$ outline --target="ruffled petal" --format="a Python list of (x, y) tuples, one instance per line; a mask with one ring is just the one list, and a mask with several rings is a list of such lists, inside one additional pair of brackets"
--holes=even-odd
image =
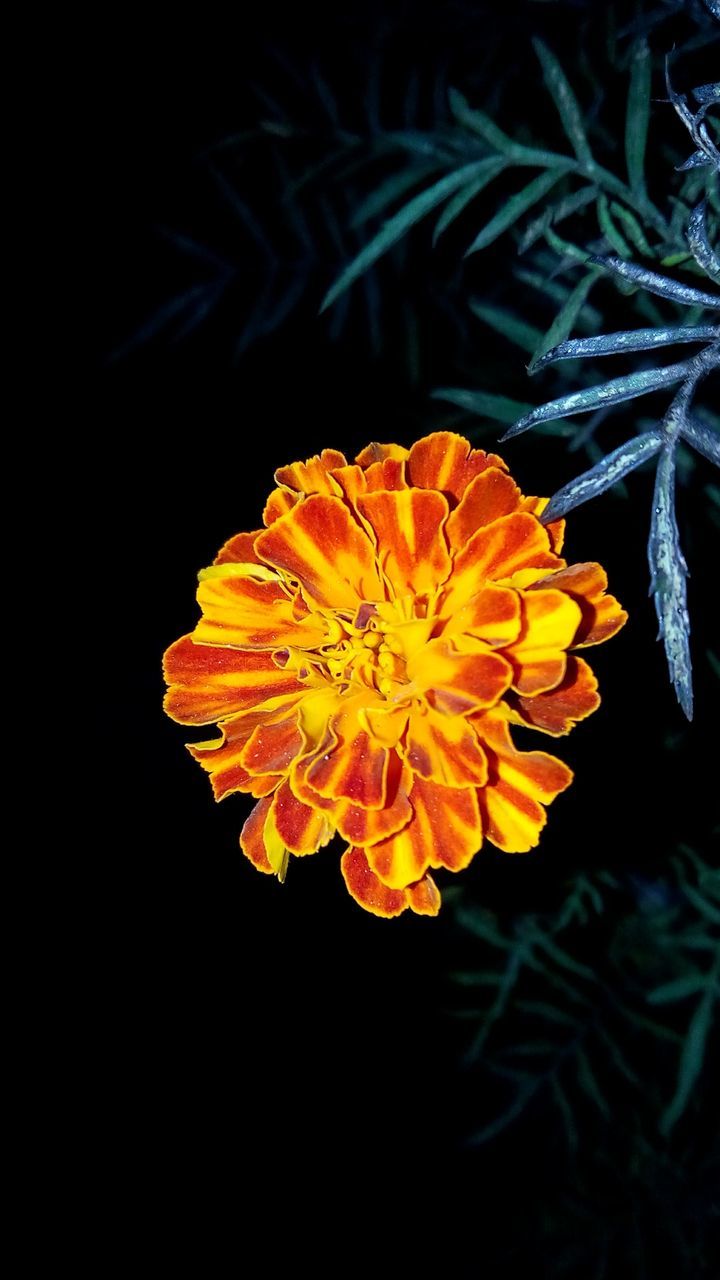
[[(552, 551), (559, 554), (564, 544), (565, 528), (565, 518), (560, 518), (545, 525), (549, 536)], [(539, 518), (551, 499), (547, 497), (524, 497), (520, 505), (520, 510), (530, 512)]]
[(468, 486), (475, 477), (490, 466), (507, 471), (506, 463), (496, 455), (488, 454), (481, 450), (473, 450), (466, 439), (452, 432), (442, 431), (428, 435), (413, 445), (409, 453), (406, 466), (406, 474), (410, 484), (422, 489), (434, 489), (449, 495), (456, 502), (460, 500)]
[(485, 836), (505, 852), (525, 852), (536, 845), (547, 818), (544, 807), (571, 784), (573, 773), (563, 762), (544, 752), (518, 752), (512, 743), (508, 724), (501, 714), (488, 713), (473, 720), (478, 736), (488, 754), (489, 766), (489, 783), (478, 792)]
[(581, 619), (580, 607), (569, 595), (559, 590), (546, 589), (521, 592), (522, 617), (522, 631), (519, 639), (502, 651), (513, 665), (513, 689), (524, 695), (539, 694), (555, 687), (565, 676), (567, 661), (565, 650), (571, 645)]
[(295, 795), (286, 780), (280, 784), (273, 797), (271, 813), (275, 828), (281, 841), (288, 852), (298, 856), (304, 856), (315, 852), (332, 838), (334, 831), (334, 826), (324, 813), (301, 802)]
[(339, 609), (356, 609), (360, 602), (383, 600), (384, 594), (375, 563), (374, 550), (369, 539), (353, 518), (342, 500), (334, 497), (309, 496), (260, 534), (255, 548), (262, 559), (300, 582), (301, 589), (309, 603)]
[(442, 529), (448, 514), (447, 500), (439, 493), (414, 489), (405, 489), (398, 491), (380, 491), (358, 498), (358, 509), (369, 522), (376, 536), (378, 560), (398, 596), (431, 592), (447, 578), (452, 566)]
[(347, 736), (338, 737), (311, 766), (307, 773), (307, 780), (311, 787), (325, 798), (348, 801), (365, 809), (381, 809), (385, 806), (387, 791), (387, 778), (390, 752), (376, 741), (360, 726), (355, 717), (353, 725), (346, 723), (336, 731)]
[(256, 804), (245, 822), (240, 835), (240, 845), (242, 850), (257, 869), (266, 874), (274, 874), (274, 869), (269, 860), (264, 839), (265, 826), (272, 801), (271, 796), (261, 800)]
[[(203, 615), (193, 634), (198, 643), (228, 645), (246, 649), (276, 649), (291, 645), (300, 648), (315, 648), (327, 642), (327, 626), (324, 618), (317, 614), (308, 614), (301, 620), (297, 619), (292, 600), (278, 576), (266, 581), (251, 575), (249, 564), (246, 572), (234, 573), (241, 566), (231, 565), (227, 568), (228, 576), (215, 576), (215, 571), (200, 582), (197, 596)], [(267, 567), (258, 563), (257, 570), (268, 574)]]
[(376, 463), (389, 459), (403, 461), (408, 458), (408, 451), (405, 447), (394, 444), (383, 444), (376, 442), (372, 442), (361, 451), (355, 458), (355, 462), (365, 469)]
[(319, 456), (315, 455), (303, 463), (298, 462), (278, 468), (275, 473), (276, 484), (306, 495), (315, 494), (337, 495), (340, 489), (329, 473), (335, 468), (345, 467), (347, 460), (341, 452), (326, 448)]
[(493, 647), (503, 647), (511, 644), (518, 639), (521, 629), (522, 613), (519, 593), (511, 588), (487, 582), (463, 607), (448, 617), (443, 626), (443, 636), (455, 638), (467, 634)]
[(422, 878), (429, 867), (445, 867), (455, 872), (468, 865), (482, 842), (482, 829), (476, 789), (452, 789), (415, 777), (410, 795), (413, 812), (412, 820), (402, 831), (388, 839), (367, 847), (366, 853), (371, 867), (379, 878), (391, 888), (404, 888)]
[(446, 786), (459, 788), (484, 785), (487, 780), (487, 759), (470, 724), (461, 716), (443, 714), (426, 705), (415, 706), (411, 712), (404, 755), (415, 775)]
[(286, 487), (280, 487), (273, 490), (270, 494), (263, 510), (263, 524), (269, 527), (278, 519), (289, 512), (300, 500), (300, 494)]
[(509, 702), (514, 714), (513, 718), (520, 722), (554, 736), (560, 736), (568, 733), (578, 721), (585, 718), (597, 709), (600, 703), (600, 697), (597, 691), (597, 681), (591, 669), (583, 659), (569, 654), (565, 676), (559, 685), (550, 691), (531, 697), (509, 695)]
[(589, 562), (569, 566), (534, 583), (530, 590), (539, 590), (548, 587), (558, 588), (570, 594), (580, 607), (583, 615), (574, 640), (574, 647), (585, 647), (603, 642), (619, 631), (629, 617), (614, 597), (606, 594), (607, 578), (605, 571), (599, 564)]
[(259, 563), (254, 547), (255, 539), (262, 530), (257, 530), (253, 532), (242, 532), (230, 538), (222, 547), (215, 558), (214, 564), (218, 565), (226, 563)]
[(350, 847), (341, 858), (341, 871), (350, 895), (363, 907), (374, 914), (386, 918), (396, 917), (408, 908), (417, 914), (434, 916), (438, 913), (441, 903), (440, 895), (431, 876), (427, 875), (416, 884), (404, 889), (390, 889), (379, 880), (370, 867), (363, 849)]
[[(293, 702), (281, 706), (273, 712), (266, 709), (241, 713), (221, 725), (221, 736), (215, 740), (187, 745), (189, 752), (209, 774), (215, 799), (219, 801), (232, 792), (241, 791), (260, 797), (274, 790), (285, 768), (278, 753), (266, 755), (266, 767), (262, 769), (245, 768), (244, 754), (248, 741), (254, 734), (280, 732), (286, 734), (293, 725)], [(269, 724), (273, 716), (279, 717), (279, 724)], [(287, 718), (288, 710), (292, 715)]]
[(507, 472), (495, 466), (489, 466), (473, 479), (466, 489), (457, 508), (451, 513), (447, 526), (448, 538), (453, 549), (460, 549), (479, 528), (486, 526), (495, 520), (519, 509), (522, 497), (520, 490)]
[(297, 724), (297, 714), (272, 722), (261, 722), (252, 729), (243, 748), (240, 762), (251, 777), (269, 774), (285, 774), (302, 749), (303, 739)]
[(166, 712), (173, 719), (185, 724), (206, 724), (222, 720), (248, 708), (255, 707), (277, 697), (305, 692), (304, 687), (295, 679), (294, 674), (283, 671), (275, 665), (269, 652), (246, 652), (235, 649), (194, 643), (190, 636), (185, 636), (171, 645), (164, 655), (164, 675), (169, 687), (164, 704)]
[(412, 657), (407, 666), (407, 673), (409, 681), (408, 694), (423, 693), (438, 710), (451, 714), (463, 715), (495, 704), (510, 685), (512, 678), (512, 668), (504, 658), (478, 643), (479, 651), (474, 653), (456, 652), (448, 641), (441, 637), (429, 642)]
[(498, 519), (477, 531), (456, 557), (453, 572), (445, 588), (442, 610), (442, 616), (449, 616), (466, 605), (478, 591), (484, 581), (510, 578), (517, 571), (530, 567), (549, 570), (561, 567), (563, 562), (551, 552), (548, 534), (536, 518), (528, 513), (517, 512)]

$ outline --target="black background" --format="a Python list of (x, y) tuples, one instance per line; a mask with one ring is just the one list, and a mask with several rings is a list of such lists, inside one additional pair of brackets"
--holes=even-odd
[[(336, 846), (291, 867), (286, 885), (258, 875), (238, 851), (237, 837), (250, 803), (238, 796), (215, 807), (206, 778), (181, 746), (194, 735), (162, 717), (161, 652), (196, 622), (195, 575), (230, 534), (257, 526), (275, 467), (330, 446), (352, 454), (372, 438), (412, 443), (432, 383), (447, 379), (441, 342), (423, 385), (412, 387), (390, 356), (371, 357), (357, 321), (342, 344), (331, 345), (315, 317), (320, 291), (287, 329), (251, 348), (234, 367), (226, 356), (231, 317), (179, 347), (142, 345), (122, 360), (108, 359), (176, 285), (174, 266), (153, 228), (191, 220), (198, 193), (195, 158), (208, 141), (244, 128), (257, 112), (247, 81), (279, 76), (271, 49), (278, 46), (302, 70), (319, 58), (327, 73), (362, 64), (383, 26), (398, 67), (433, 64), (432, 32), (463, 71), (474, 52), (463, 44), (461, 7), (349, 5), (332, 18), (309, 5), (228, 15), (120, 15), (101, 32), (87, 73), (89, 116), (84, 158), (93, 187), (97, 300), (92, 333), (91, 413), (97, 422), (96, 483), (87, 508), (93, 555), (113, 568), (102, 600), (115, 641), (99, 675), (97, 732), (117, 757), (94, 830), (97, 860), (90, 875), (88, 1017), (95, 1032), (91, 1072), (98, 1099), (92, 1145), (99, 1169), (112, 1169), (97, 1204), (116, 1253), (151, 1261), (208, 1263), (221, 1237), (229, 1237), (232, 1262), (252, 1272), (288, 1261), (339, 1271), (365, 1249), (382, 1275), (388, 1234), (399, 1261), (441, 1254), (448, 1275), (496, 1274), (525, 1202), (554, 1172), (545, 1116), (479, 1153), (463, 1146), (480, 1110), (473, 1076), (461, 1067), (466, 1028), (451, 1017), (455, 996), (447, 972), (462, 966), (469, 949), (447, 910), (437, 919), (376, 920), (351, 902), (340, 879)], [(620, 637), (592, 657), (604, 696), (602, 709), (557, 750), (578, 772), (572, 790), (554, 805), (540, 848), (523, 860), (484, 851), (464, 876), (469, 893), (501, 910), (550, 907), (562, 900), (563, 872), (581, 866), (650, 865), (679, 839), (705, 844), (711, 811), (712, 680), (704, 654), (712, 639), (708, 602), (716, 575), (705, 523), (687, 535), (698, 708), (692, 729), (685, 725), (669, 687), (646, 583), (645, 541), (652, 479), (635, 476), (632, 504), (610, 498), (576, 513), (568, 540), (571, 560), (601, 559), (632, 620)], [(558, 445), (523, 438), (504, 453), (525, 492), (549, 492), (571, 477), (575, 463)], [(567, 27), (577, 6), (530, 4), (477, 9), (491, 21), (519, 24), (573, 50)], [(682, 497), (681, 517), (701, 503), (707, 468)], [(251, 1239), (262, 1249), (261, 1264), (246, 1264)]]

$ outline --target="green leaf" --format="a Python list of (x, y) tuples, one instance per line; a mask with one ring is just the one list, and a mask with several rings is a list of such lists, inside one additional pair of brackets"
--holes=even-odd
[(708, 986), (704, 997), (698, 1004), (689, 1025), (680, 1059), (677, 1086), (673, 1098), (661, 1117), (660, 1128), (663, 1135), (667, 1136), (685, 1110), (695, 1084), (700, 1075), (704, 1061), (706, 1044), (713, 1017), (714, 994), (712, 986)]
[(599, 227), (602, 233), (609, 244), (622, 259), (629, 260), (633, 257), (632, 251), (613, 221), (607, 198), (602, 192), (596, 203)]
[(427, 165), (422, 167), (418, 165), (405, 168), (391, 174), (362, 200), (351, 219), (350, 226), (355, 229), (383, 213), (387, 207), (406, 194), (410, 189), (429, 177), (437, 169), (437, 165)]
[(610, 201), (610, 212), (622, 223), (627, 235), (640, 253), (650, 257), (653, 253), (639, 221), (631, 211), (617, 201)]
[(478, 234), (466, 252), (465, 257), (489, 246), (504, 232), (510, 228), (524, 213), (544, 197), (559, 180), (561, 173), (558, 169), (542, 173), (509, 199), (499, 211)]
[(646, 188), (644, 172), (646, 141), (650, 111), (651, 65), (650, 53), (646, 39), (638, 39), (633, 51), (627, 106), (625, 133), (625, 151), (628, 176), (631, 189), (638, 198), (645, 198)]
[(551, 325), (533, 352), (529, 368), (529, 373), (533, 373), (537, 364), (547, 352), (566, 340), (573, 327), (595, 281), (600, 273), (596, 270), (591, 270), (577, 283)]
[(457, 190), (474, 179), (485, 170), (496, 165), (496, 160), (492, 158), (468, 164), (449, 174), (419, 194), (394, 215), (348, 265), (328, 291), (323, 300), (320, 311), (324, 311), (371, 266), (417, 223)]
[(536, 37), (533, 41), (533, 46), (542, 66), (545, 82), (555, 102), (563, 127), (579, 161), (584, 165), (593, 166), (593, 157), (583, 125), (581, 109), (569, 82), (556, 57), (540, 39)]
[(505, 154), (511, 153), (516, 149), (516, 145), (511, 138), (502, 131), (483, 111), (471, 108), (462, 93), (451, 86), (448, 92), (449, 103), (452, 113), (457, 121), (466, 128), (480, 136), (491, 147), (498, 152)]
[(690, 996), (695, 995), (704, 990), (708, 981), (706, 975), (698, 973), (678, 978), (662, 985), (649, 993), (647, 997), (648, 1003), (655, 1005), (668, 1003), (684, 999)]
[(499, 157), (492, 165), (488, 165), (487, 171), (479, 176), (476, 180), (460, 190), (448, 203), (438, 219), (433, 235), (433, 247), (437, 244), (439, 238), (457, 218), (467, 206), (506, 166), (506, 162)]
[(586, 1094), (595, 1104), (606, 1119), (610, 1117), (610, 1108), (599, 1086), (588, 1056), (581, 1047), (576, 1054), (578, 1077), (578, 1082)]
[(512, 1104), (489, 1124), (471, 1136), (468, 1142), (472, 1145), (479, 1145), (490, 1140), (500, 1133), (520, 1115), (536, 1091), (537, 1086), (534, 1080), (531, 1084), (520, 1090)]
[(532, 410), (532, 407), (504, 396), (458, 388), (438, 388), (431, 393), (432, 398), (448, 402), (479, 416), (489, 417), (502, 423), (510, 423), (515, 421), (518, 413), (522, 415)]
[(542, 339), (541, 331), (535, 326), (530, 324), (507, 310), (490, 303), (484, 303), (477, 299), (472, 299), (469, 304), (471, 311), (493, 329), (527, 352), (531, 353), (535, 350)]

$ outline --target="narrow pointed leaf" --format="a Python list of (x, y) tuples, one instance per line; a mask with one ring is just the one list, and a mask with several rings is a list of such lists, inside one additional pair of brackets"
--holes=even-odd
[(567, 217), (579, 211), (593, 201), (597, 196), (598, 191), (596, 186), (592, 185), (582, 188), (577, 192), (563, 198), (547, 209), (527, 226), (521, 238), (518, 248), (518, 253), (523, 253), (546, 231), (548, 227), (557, 225)]
[(675, 979), (656, 988), (646, 996), (649, 1003), (654, 1005), (669, 1003), (685, 999), (704, 990), (708, 982), (707, 976), (700, 972)]
[(360, 227), (370, 220), (384, 213), (388, 206), (403, 197), (410, 189), (426, 179), (435, 171), (437, 165), (412, 166), (391, 174), (361, 201), (351, 219), (350, 226), (354, 229)]
[(497, 163), (491, 158), (466, 165), (446, 176), (416, 196), (390, 219), (343, 271), (324, 297), (320, 310), (324, 311), (371, 266), (417, 223), (457, 190), (474, 179), (488, 167)]
[(587, 501), (600, 495), (656, 454), (662, 446), (663, 436), (659, 430), (653, 430), (628, 441), (602, 459), (598, 464), (564, 486), (554, 494), (541, 516), (542, 523), (547, 524)]
[(551, 349), (556, 349), (564, 340), (575, 324), (578, 316), (599, 273), (597, 269), (592, 269), (576, 285), (550, 327), (534, 350), (529, 368), (530, 373), (535, 372)]
[(703, 269), (716, 283), (720, 283), (720, 260), (717, 254), (709, 242), (705, 218), (706, 205), (704, 199), (692, 210), (687, 227), (687, 238), (689, 247), (696, 261)]
[(605, 1118), (610, 1118), (610, 1108), (601, 1090), (587, 1054), (583, 1049), (579, 1048), (576, 1055), (578, 1076), (578, 1082), (588, 1097), (594, 1102), (598, 1109)]
[(438, 219), (433, 235), (433, 247), (437, 244), (438, 239), (459, 216), (467, 206), (506, 166), (506, 161), (499, 157), (477, 178), (459, 191), (448, 203)]
[(460, 388), (437, 388), (431, 394), (432, 398), (450, 403), (479, 416), (484, 416), (503, 423), (515, 421), (518, 410), (526, 412), (529, 407), (523, 403), (503, 396)]
[(521, 319), (505, 309), (489, 303), (484, 303), (477, 299), (472, 299), (469, 304), (471, 311), (481, 320), (525, 351), (531, 354), (542, 340), (541, 331), (535, 326)]
[(686, 305), (698, 305), (713, 308), (720, 308), (720, 294), (708, 293), (666, 278), (643, 268), (632, 262), (626, 262), (619, 258), (591, 255), (589, 260), (615, 274), (631, 281), (638, 287), (645, 289), (652, 293)]
[(662, 451), (657, 470), (648, 551), (651, 579), (651, 587), (659, 623), (659, 637), (663, 639), (671, 679), (681, 706), (689, 721), (693, 718), (692, 670), (689, 644), (690, 624), (688, 612), (686, 587), (687, 567), (680, 546), (675, 510), (675, 457), (673, 444), (666, 444)]
[(629, 182), (632, 192), (639, 197), (644, 197), (646, 190), (644, 171), (646, 143), (650, 110), (651, 74), (651, 59), (648, 45), (646, 39), (639, 39), (633, 48), (625, 128), (625, 154)]
[(463, 94), (455, 88), (450, 88), (448, 94), (450, 108), (455, 119), (466, 128), (480, 136), (491, 147), (498, 152), (506, 154), (515, 150), (516, 145), (511, 138), (507, 135), (482, 111), (470, 107)]
[(465, 257), (487, 247), (518, 220), (526, 211), (543, 198), (562, 176), (559, 169), (542, 173), (509, 199), (499, 211), (478, 234), (466, 252)]
[(472, 1145), (480, 1145), (492, 1139), (500, 1133), (520, 1115), (536, 1091), (537, 1084), (533, 1082), (520, 1091), (511, 1105), (494, 1120), (471, 1136), (468, 1142)]
[(714, 990), (709, 986), (704, 996), (697, 1006), (689, 1025), (680, 1060), (678, 1079), (674, 1096), (661, 1118), (660, 1125), (661, 1132), (667, 1136), (683, 1113), (702, 1070), (705, 1055), (706, 1045), (713, 1019), (714, 1009)]
[(612, 217), (607, 197), (602, 192), (598, 198), (597, 205), (598, 222), (602, 233), (609, 244), (623, 260), (632, 260), (632, 251), (615, 224)]
[(653, 252), (638, 218), (628, 209), (617, 201), (611, 201), (609, 206), (612, 215), (620, 221), (626, 234), (640, 253), (651, 257)]
[(571, 339), (551, 348), (533, 364), (533, 372), (554, 362), (585, 357), (600, 357), (622, 353), (649, 350), (675, 344), (710, 341), (720, 339), (720, 326), (700, 325), (667, 328), (663, 329), (649, 328), (624, 331), (587, 338)]
[(514, 424), (501, 439), (506, 440), (518, 435), (539, 423), (574, 414), (583, 413), (604, 406), (623, 402), (672, 385), (687, 375), (690, 367), (687, 361), (662, 368), (640, 371), (566, 395), (537, 408)]
[(686, 418), (681, 428), (681, 436), (707, 459), (720, 468), (720, 436), (711, 428), (696, 418)]
[(541, 39), (537, 38), (533, 40), (533, 46), (542, 66), (545, 83), (555, 102), (563, 127), (577, 157), (582, 164), (592, 166), (593, 157), (584, 128), (582, 112), (571, 86), (558, 60)]

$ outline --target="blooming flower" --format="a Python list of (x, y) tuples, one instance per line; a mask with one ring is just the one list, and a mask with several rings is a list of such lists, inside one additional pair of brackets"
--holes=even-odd
[(340, 864), (350, 895), (376, 915), (437, 914), (441, 899), (429, 869), (462, 870), (486, 840), (510, 853), (535, 847), (546, 820), (545, 807), (574, 777), (568, 766), (544, 751), (519, 751), (512, 742), (511, 725), (526, 725), (553, 736), (563, 735), (599, 705), (596, 680), (578, 650), (605, 640), (622, 626), (627, 615), (606, 591), (606, 573), (595, 563), (567, 565), (560, 555), (565, 522), (540, 523), (546, 499), (523, 497), (500, 457), (474, 449), (459, 435), (439, 431), (406, 448), (372, 444), (351, 464), (336, 450), (279, 469), (263, 517), (266, 528), (232, 537), (200, 577), (198, 598), (203, 615), (193, 632), (174, 643), (165, 654), (166, 711), (181, 724), (217, 724), (221, 736), (188, 748), (209, 774), (216, 800), (241, 790), (257, 801), (240, 834), (241, 848), (259, 870), (284, 878), (289, 856), (312, 854), (338, 833), (347, 845)]

